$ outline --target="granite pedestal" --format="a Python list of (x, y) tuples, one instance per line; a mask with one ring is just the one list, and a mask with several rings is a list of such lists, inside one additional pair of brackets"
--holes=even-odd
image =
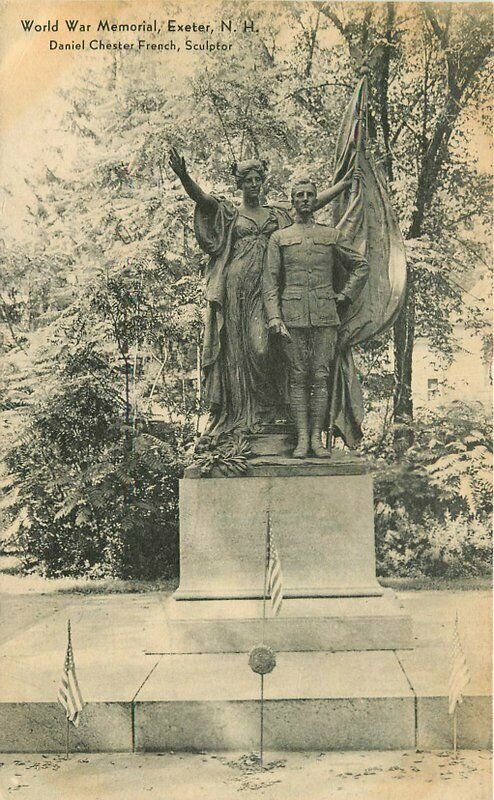
[[(278, 651), (317, 651), (405, 649), (411, 646), (411, 619), (403, 613), (392, 592), (383, 589), (376, 580), (372, 480), (365, 461), (337, 451), (331, 460), (309, 459), (298, 463), (289, 458), (268, 456), (252, 459), (246, 477), (200, 477), (197, 468), (188, 470), (180, 486), (180, 546), (181, 572), (180, 585), (167, 607), (171, 653), (246, 652), (263, 639)], [(282, 568), (284, 600), (280, 615), (273, 618), (268, 602), (266, 622), (262, 624), (267, 512)]]
[[(248, 752), (259, 748), (260, 678), (250, 670), (247, 653), (168, 654), (168, 641), (163, 634), (165, 593), (155, 592), (139, 594), (38, 594), (34, 605), (28, 595), (3, 596), (0, 630), (0, 752), (31, 753), (65, 752), (65, 722), (63, 710), (56, 702), (66, 644), (66, 619), (71, 618), (77, 676), (86, 705), (79, 726), (71, 730), (71, 749), (78, 753), (140, 750), (239, 749)], [(448, 686), (451, 667), (451, 645), (456, 609), (459, 613), (460, 633), (471, 677), (458, 712), (458, 748), (492, 748), (492, 604), (490, 591), (419, 591), (399, 595), (414, 621), (414, 650), (389, 651), (317, 652), (277, 652), (277, 666), (264, 680), (265, 749), (311, 750), (410, 748), (451, 748), (452, 727), (448, 709)], [(19, 619), (16, 629), (5, 623), (12, 614)]]

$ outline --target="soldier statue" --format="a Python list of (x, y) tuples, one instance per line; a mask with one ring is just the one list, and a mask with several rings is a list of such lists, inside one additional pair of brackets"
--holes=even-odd
[[(340, 316), (358, 297), (367, 280), (369, 270), (367, 260), (343, 240), (342, 233), (334, 228), (315, 222), (313, 216), (317, 195), (316, 185), (308, 178), (303, 178), (294, 185), (291, 193), (296, 222), (274, 232), (269, 241), (263, 279), (263, 296), (270, 332), (282, 336), (290, 369), (290, 405), (297, 432), (297, 445), (293, 453), (294, 458), (306, 458), (311, 450), (314, 457), (328, 457), (331, 453), (323, 446), (322, 437), (328, 412), (329, 387), (336, 354)], [(341, 291), (335, 291), (334, 280), (338, 262), (346, 268), (348, 277)]]

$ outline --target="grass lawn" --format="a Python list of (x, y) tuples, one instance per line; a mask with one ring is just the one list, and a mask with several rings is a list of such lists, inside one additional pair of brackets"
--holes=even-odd
[[(178, 578), (161, 578), (153, 580), (127, 580), (115, 578), (100, 578), (96, 579), (78, 578), (46, 578), (35, 573), (26, 575), (22, 573), (19, 560), (13, 556), (0, 556), (0, 593), (77, 594), (119, 594), (159, 592), (171, 593), (178, 587)], [(493, 578), (489, 575), (448, 578), (414, 577), (378, 577), (381, 585), (399, 591), (462, 591), (491, 590)]]
[(452, 578), (442, 577), (379, 577), (378, 580), (382, 586), (391, 588), (400, 591), (463, 591), (490, 590), (492, 587), (492, 575), (456, 577)]
[[(491, 576), (486, 576), (447, 578), (441, 578), (419, 577), (415, 578), (399, 577), (384, 577), (378, 579), (382, 586), (391, 588), (397, 591), (464, 591), (489, 590), (492, 586)], [(178, 587), (178, 579), (139, 580), (101, 579), (90, 581), (82, 580), (71, 588), (61, 588), (56, 591), (60, 592), (98, 594), (141, 593), (158, 591), (163, 592), (172, 592)]]

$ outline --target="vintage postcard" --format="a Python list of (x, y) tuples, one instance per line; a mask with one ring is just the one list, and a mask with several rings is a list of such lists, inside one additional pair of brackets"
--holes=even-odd
[(490, 797), (492, 733), (491, 646), (492, 485), (492, 7), (491, 3), (139, 0), (3, 0), (0, 11), (0, 795), (24, 798), (177, 798), (230, 800), (245, 791), (276, 800)]

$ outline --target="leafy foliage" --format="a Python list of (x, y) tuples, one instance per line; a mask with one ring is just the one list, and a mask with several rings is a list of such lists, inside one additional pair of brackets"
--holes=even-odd
[(375, 512), (377, 556), (380, 569), (404, 574), (460, 574), (463, 565), (464, 572), (488, 571), (490, 566), (492, 503), (492, 453), (490, 421), (482, 408), (457, 402), (436, 412), (419, 417), (414, 424), (415, 442), (400, 459), (396, 457), (392, 442), (393, 434), (390, 430), (386, 441), (378, 436), (372, 444), (369, 439), (365, 448), (377, 458), (375, 480), (376, 507)]
[(492, 538), (490, 525), (484, 521), (459, 516), (455, 518), (448, 514), (440, 521), (425, 517), (423, 524), (414, 523), (405, 516), (395, 516), (392, 526), (385, 528), (384, 534), (379, 540), (377, 551), (377, 566), (379, 574), (418, 577), (422, 576), (451, 578), (465, 576), (491, 575), (492, 562)]
[[(12, 520), (6, 532), (22, 551), (27, 566), (35, 566), (50, 575), (110, 574), (122, 577), (153, 577), (176, 573), (178, 553), (178, 478), (182, 472), (185, 453), (193, 432), (194, 399), (185, 405), (172, 394), (166, 399), (170, 418), (159, 426), (146, 418), (156, 384), (156, 358), (146, 357), (151, 346), (163, 357), (165, 347), (171, 349), (175, 340), (168, 333), (176, 299), (169, 290), (152, 302), (161, 273), (153, 264), (132, 261), (109, 279), (104, 278), (82, 293), (78, 304), (54, 322), (33, 370), (38, 376), (44, 369), (44, 381), (32, 389), (27, 407), (16, 427), (18, 438), (5, 455), (9, 474), (5, 502)], [(171, 379), (175, 359), (173, 353), (169, 357)], [(171, 416), (174, 406), (180, 407), (175, 420)], [(165, 396), (166, 386), (161, 386), (160, 395)]]
[(173, 574), (177, 570), (178, 500), (178, 479), (182, 470), (179, 432), (172, 426), (168, 426), (166, 443), (139, 425), (137, 431), (130, 430), (119, 412), (114, 377), (110, 368), (99, 360), (98, 381), (89, 373), (74, 372), (74, 363), (61, 371), (59, 384), (46, 399), (34, 405), (22, 436), (7, 456), (6, 462), (10, 473), (8, 499), (17, 517), (10, 533), (27, 566), (33, 566), (48, 575), (112, 575), (122, 577), (151, 577)]

